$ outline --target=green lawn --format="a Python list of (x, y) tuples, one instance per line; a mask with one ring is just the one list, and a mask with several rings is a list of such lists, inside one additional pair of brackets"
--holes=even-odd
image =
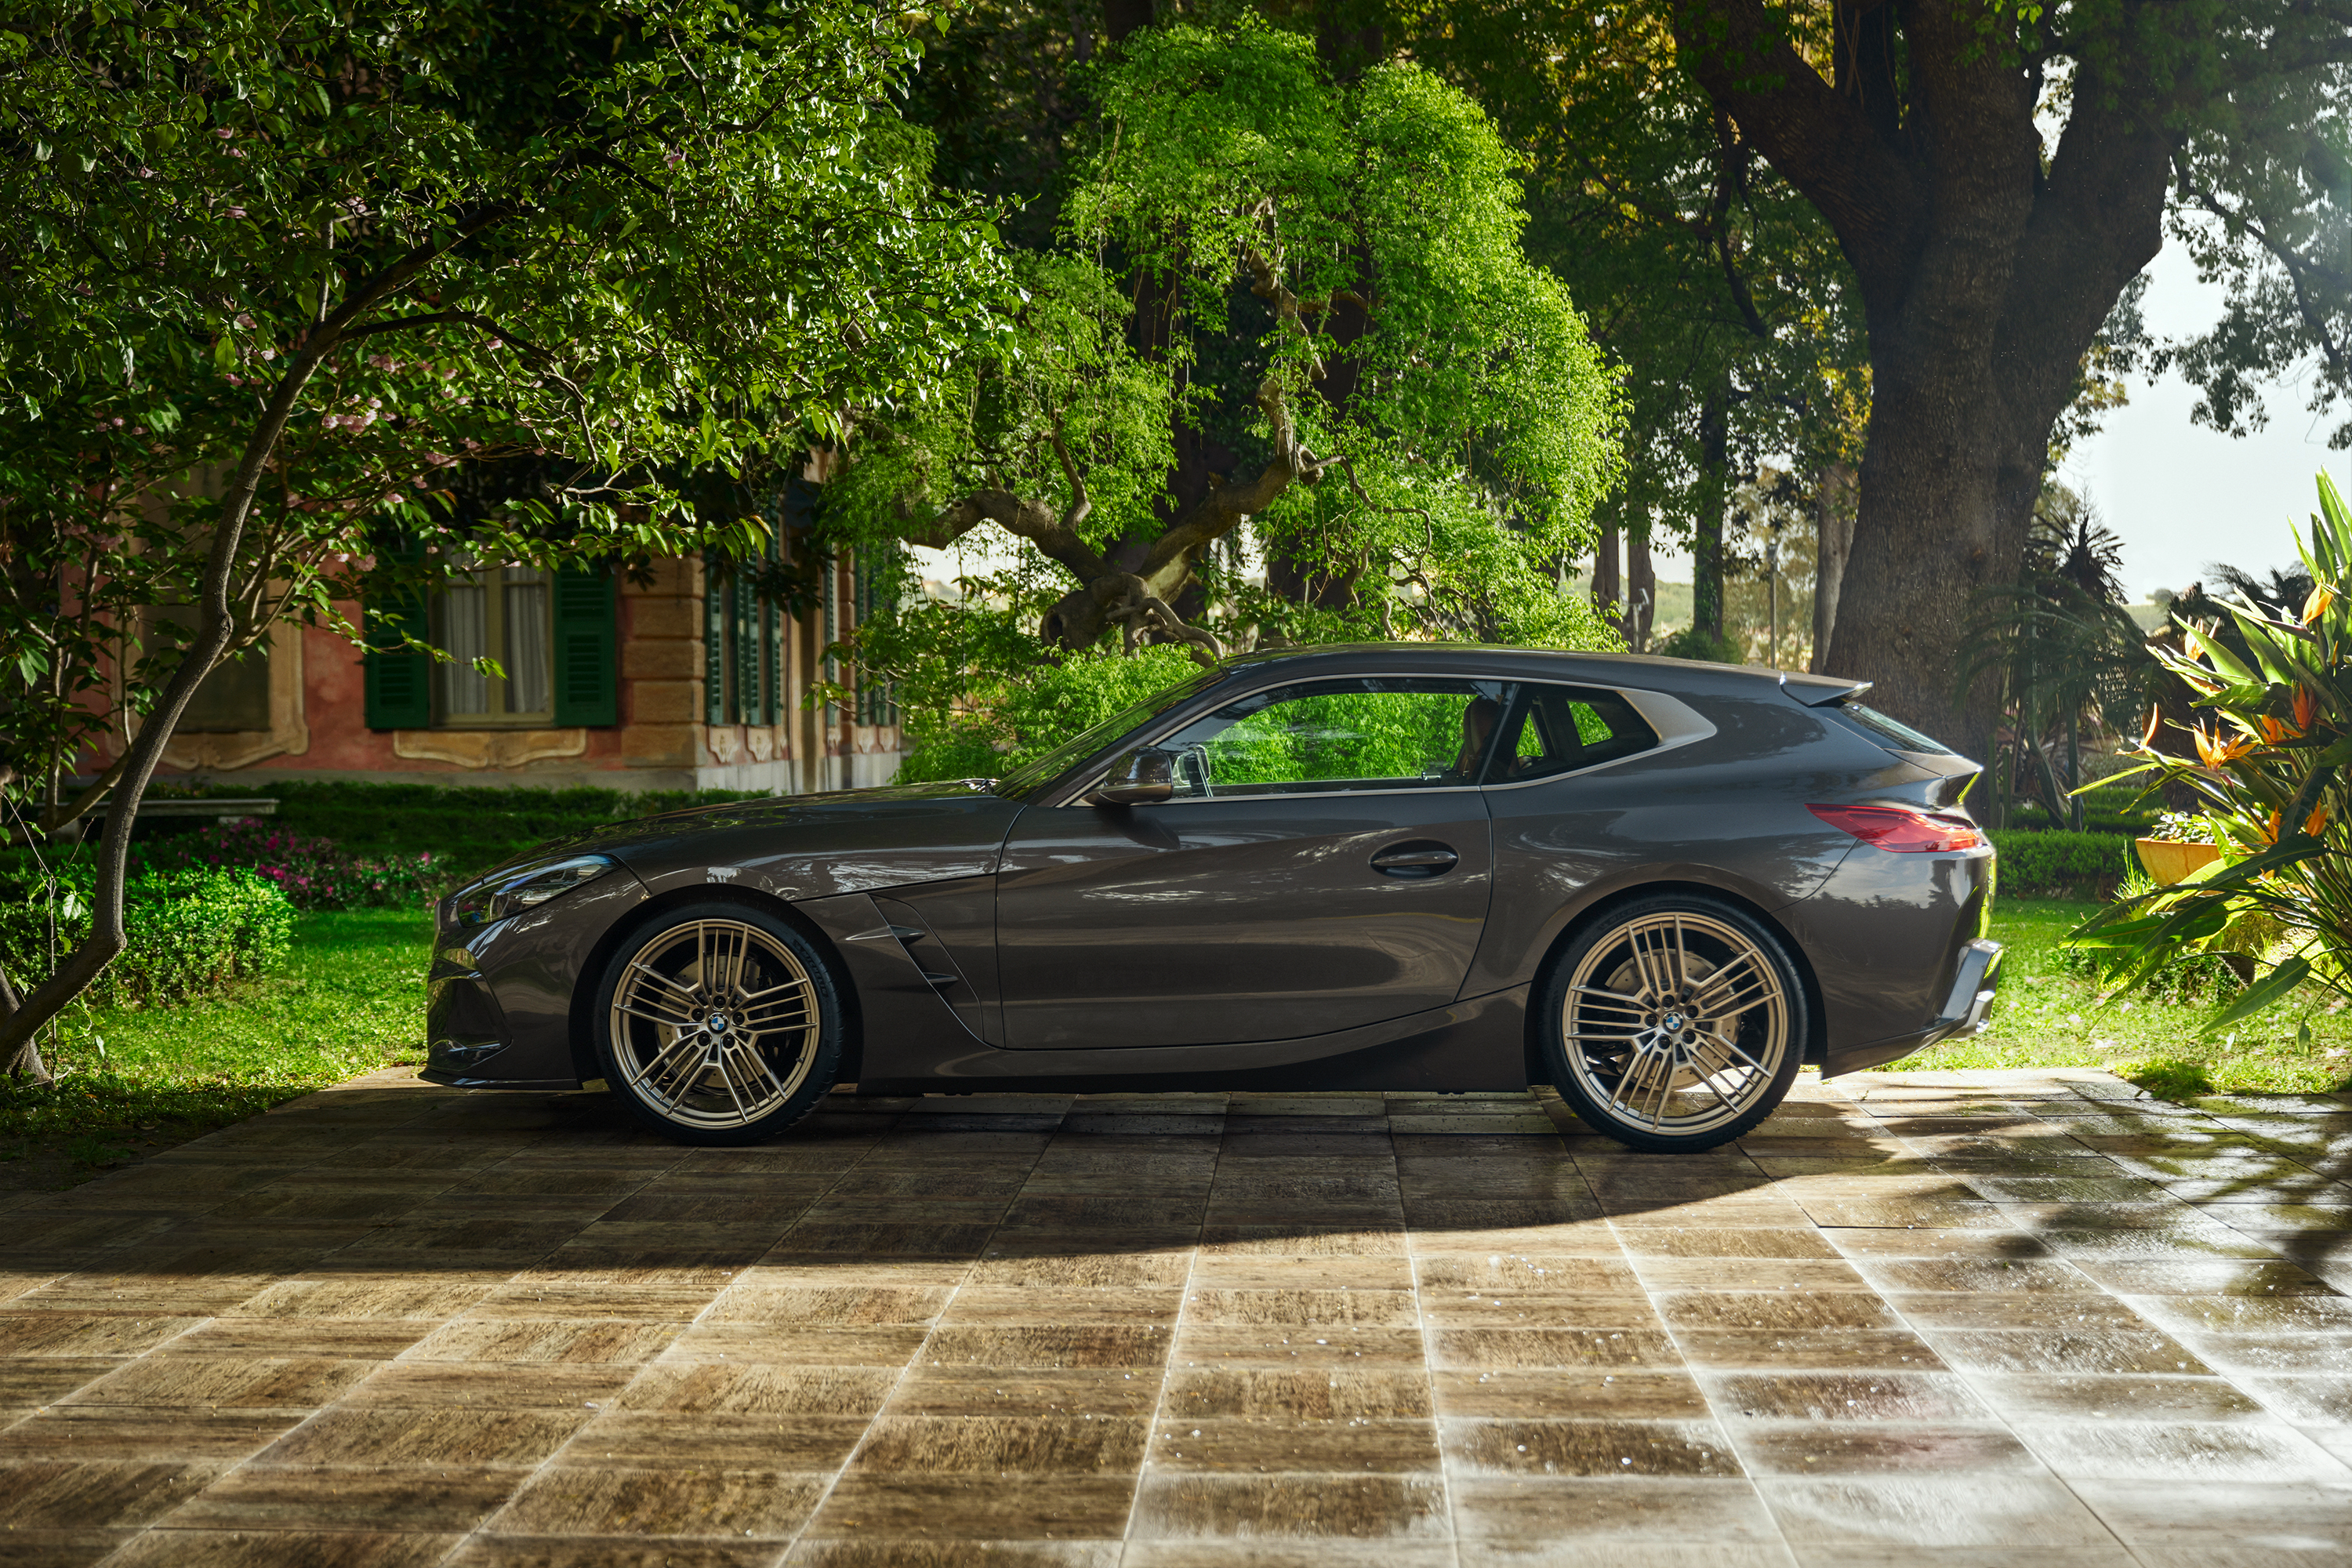
[(59, 1186), (386, 1064), (424, 1060), (422, 1007), (432, 926), (425, 910), (378, 910), (310, 913), (298, 919), (289, 956), (275, 972), (214, 1001), (151, 1009), (98, 1009), (68, 1015), (53, 1069), (62, 1069), (55, 1088), (35, 1089), (0, 1084), (0, 1188)]
[[(1988, 1030), (1972, 1039), (1933, 1048), (1893, 1065), (1891, 1070), (2080, 1066), (2105, 1068), (2159, 1094), (2186, 1097), (2219, 1089), (2333, 1092), (2352, 1082), (2352, 1014), (2329, 1014), (2315, 989), (2246, 1021), (2218, 1039), (2200, 1039), (2198, 1030), (2221, 1004), (2210, 998), (2193, 1005), (2167, 1005), (2136, 997), (2102, 1007), (2095, 981), (2060, 968), (2057, 945), (2067, 931), (2103, 906), (2092, 902), (2005, 898), (1997, 902), (1991, 935), (2007, 946), (1999, 995)], [(2310, 1044), (2297, 1044), (2298, 1028), (2308, 1020)]]

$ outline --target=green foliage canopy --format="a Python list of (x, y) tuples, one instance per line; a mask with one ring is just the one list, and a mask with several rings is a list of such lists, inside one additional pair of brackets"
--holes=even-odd
[[(963, 361), (940, 397), (895, 406), (860, 431), (848, 476), (828, 504), (831, 524), (861, 542), (945, 545), (988, 523), (1027, 542), (1058, 571), (998, 586), (1026, 615), (1048, 583), (1062, 591), (1039, 617), (1045, 641), (1073, 652), (1093, 648), (1139, 598), (1189, 602), (1234, 640), (1422, 633), (1590, 646), (1611, 636), (1553, 588), (1553, 566), (1589, 546), (1593, 509), (1620, 477), (1621, 402), (1565, 289), (1519, 250), (1523, 217), (1507, 150), (1475, 103), (1416, 65), (1384, 63), (1346, 85), (1329, 77), (1307, 39), (1247, 21), (1222, 29), (1173, 26), (1138, 33), (1096, 79), (1100, 133), (1074, 167), (1056, 245), (1024, 259), (1025, 304), (1005, 349)], [(1306, 561), (1339, 593), (1281, 603), (1242, 584), (1243, 540), (1260, 555)], [(1185, 455), (1209, 446), (1227, 453), (1223, 468), (1188, 481)]]
[[(959, 332), (985, 337), (1002, 272), (986, 224), (928, 190), (921, 143), (887, 110), (918, 49), (895, 9), (845, 0), (793, 0), (749, 11), (707, 0), (525, 7), (466, 0), (266, 0), (182, 5), (19, 7), (0, 33), (0, 196), (13, 218), (0, 232), (0, 677), (9, 683), (9, 746), (36, 773), (70, 755), (94, 717), (107, 654), (140, 667), (128, 692), (134, 715), (163, 690), (187, 640), (167, 629), (140, 648), (141, 605), (198, 601), (210, 546), (229, 539), (227, 654), (289, 615), (335, 624), (388, 526), (430, 544), (405, 570), (427, 577), (479, 558), (531, 562), (679, 552), (728, 533), (682, 507), (665, 476), (741, 464), (861, 402), (912, 395)], [(518, 458), (531, 483), (488, 508), (447, 504), (452, 477)]]

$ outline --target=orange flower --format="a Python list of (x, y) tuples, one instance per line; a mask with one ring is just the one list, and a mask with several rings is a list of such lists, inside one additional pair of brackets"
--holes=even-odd
[(2329, 609), (2336, 599), (2336, 591), (2330, 584), (2315, 584), (2304, 606), (2301, 617), (2302, 624), (2308, 626)]
[(2267, 844), (2275, 843), (2282, 823), (2282, 811), (2274, 810), (2269, 816), (2266, 826), (2262, 832), (2262, 841)]
[(2160, 729), (2162, 718), (2161, 706), (2152, 706), (2142, 736), (2141, 743), (2144, 748), (2152, 747)]
[(2272, 716), (2264, 715), (2260, 718), (2259, 724), (2265, 741), (2272, 745), (2281, 744), (2287, 740), (2300, 738), (2303, 732), (2300, 729)]
[(2324, 805), (2314, 809), (2305, 823), (2303, 831), (2305, 837), (2315, 838), (2320, 837), (2331, 821), (2330, 813)]
[(2317, 699), (2308, 689), (2298, 686), (2294, 693), (2293, 703), (2294, 721), (2299, 730), (2308, 732), (2317, 714)]
[(2200, 725), (2192, 731), (2200, 758), (2208, 768), (2218, 769), (2251, 750), (2253, 744), (2252, 738), (2242, 735), (2221, 739)]

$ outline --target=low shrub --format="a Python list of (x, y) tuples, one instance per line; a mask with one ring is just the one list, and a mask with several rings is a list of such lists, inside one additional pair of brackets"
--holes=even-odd
[[(2242, 953), (2222, 951), (2188, 952), (2169, 960), (2143, 984), (2150, 1000), (2167, 1005), (2199, 1005), (2242, 991), (2253, 971), (2253, 961)], [(2104, 976), (2104, 963), (2100, 949), (2062, 946), (2054, 953), (2055, 965), (2062, 972), (2095, 984)]]
[(301, 835), (262, 820), (227, 822), (142, 846), (147, 866), (163, 871), (205, 868), (246, 868), (276, 885), (298, 910), (422, 905), (429, 902), (452, 881), (448, 857), (429, 851), (363, 858), (327, 838)]
[(2104, 897), (2138, 867), (2131, 841), (2112, 834), (2009, 830), (1990, 834), (1998, 857), (1998, 883), (2001, 892), (2027, 896)]
[[(174, 870), (142, 869), (125, 881), (124, 919), (129, 942), (86, 996), (99, 1005), (147, 1005), (187, 1000), (216, 993), (235, 980), (266, 971), (285, 955), (291, 936), (295, 909), (278, 885), (242, 868), (201, 867)], [(0, 881), (0, 963), (20, 987), (49, 973), (48, 900), (39, 880), (18, 876)], [(58, 868), (58, 952), (64, 952), (89, 931), (93, 873), (85, 862)]]
[(1694, 625), (1675, 631), (1660, 643), (1655, 651), (1665, 657), (1717, 663), (1742, 665), (1748, 662), (1738, 646), (1726, 637), (1711, 634)]

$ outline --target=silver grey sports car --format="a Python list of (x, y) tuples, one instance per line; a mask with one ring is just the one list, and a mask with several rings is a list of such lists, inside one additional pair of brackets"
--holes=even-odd
[(1994, 853), (1960, 803), (1978, 766), (1860, 703), (1862, 682), (1648, 658), (1444, 645), (1371, 645), (1238, 657), (1134, 707), (1004, 776), (718, 805), (641, 820), (552, 845), (478, 879), (443, 901), (430, 984), (428, 1079), (461, 1088), (610, 1088), (648, 1125), (689, 1143), (743, 1143), (781, 1134), (839, 1084), (882, 1095), (1051, 1088), (1496, 1090), (1548, 1081), (1592, 1127), (1643, 1150), (1701, 1150), (1741, 1135), (1773, 1110), (1805, 1062), (1831, 1075), (1880, 1064), (1982, 1026), (2000, 952), (1985, 938)]

